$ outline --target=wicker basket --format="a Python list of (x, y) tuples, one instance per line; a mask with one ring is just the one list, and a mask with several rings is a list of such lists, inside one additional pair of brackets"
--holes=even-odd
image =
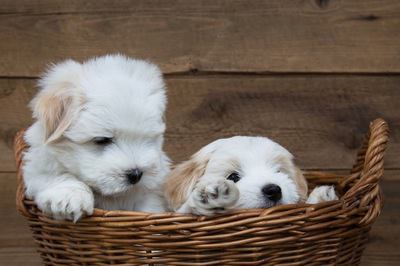
[(15, 142), (15, 153), (18, 169), (17, 208), (28, 220), (33, 236), (45, 265), (280, 265), (358, 265), (367, 240), (370, 227), (380, 213), (382, 206), (382, 198), (378, 182), (383, 174), (383, 157), (388, 139), (388, 126), (381, 118), (370, 123), (370, 130), (360, 150), (351, 174), (345, 176), (325, 173), (309, 172), (305, 174), (311, 187), (317, 184), (335, 184), (341, 196), (340, 200), (313, 205), (300, 204), (279, 206), (267, 209), (250, 209), (211, 218), (171, 213), (152, 214), (140, 212), (95, 210), (93, 216), (84, 219), (75, 224), (67, 221), (57, 221), (47, 217), (39, 211), (33, 202), (24, 198), (24, 186), (21, 172), (22, 154), (26, 146), (23, 141), (22, 132), (17, 135)]

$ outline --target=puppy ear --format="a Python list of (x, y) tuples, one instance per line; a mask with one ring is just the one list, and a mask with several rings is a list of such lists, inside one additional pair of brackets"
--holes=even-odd
[(40, 91), (30, 104), (33, 111), (33, 116), (43, 125), (45, 138), (45, 143), (51, 143), (59, 140), (62, 135), (69, 126), (83, 105), (84, 99), (83, 93), (73, 84), (78, 78), (81, 68), (80, 64), (71, 60), (69, 60), (62, 63), (55, 65), (40, 79), (39, 83)]
[(294, 163), (294, 159), (292, 154), (285, 150), (286, 151), (282, 154), (281, 154), (275, 158), (277, 164), (281, 166), (281, 171), (285, 172), (295, 183), (300, 197), (299, 202), (302, 203), (306, 201), (308, 196), (308, 187), (307, 182), (302, 172)]
[(307, 182), (302, 172), (299, 168), (295, 166), (294, 172), (293, 179), (296, 184), (300, 198), (299, 202), (302, 203), (306, 202), (308, 195), (308, 187)]
[(209, 160), (209, 156), (201, 156), (197, 153), (189, 160), (180, 164), (173, 169), (167, 178), (164, 185), (164, 194), (167, 201), (169, 205), (173, 210), (177, 210), (188, 199), (190, 193), (194, 188), (195, 185), (198, 181), (203, 175), (205, 171), (207, 164)]

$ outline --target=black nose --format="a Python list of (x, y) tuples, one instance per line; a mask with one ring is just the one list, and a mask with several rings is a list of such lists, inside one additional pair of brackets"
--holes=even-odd
[(129, 183), (131, 184), (135, 184), (140, 181), (141, 178), (143, 174), (143, 172), (136, 168), (137, 169), (131, 169), (127, 171), (125, 175), (128, 180)]
[(282, 194), (281, 189), (278, 185), (272, 184), (268, 184), (270, 185), (267, 185), (262, 188), (262, 192), (266, 198), (267, 197), (270, 200), (275, 202), (279, 201), (282, 197)]

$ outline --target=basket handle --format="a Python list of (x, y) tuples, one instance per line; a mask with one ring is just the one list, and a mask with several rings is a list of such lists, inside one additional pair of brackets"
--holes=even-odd
[(23, 153), (26, 148), (27, 148), (27, 144), (25, 142), (23, 137), (24, 137), (25, 130), (20, 130), (16, 135), (14, 139), (14, 154), (16, 163), (17, 171), (17, 181), (16, 202), (16, 206), (18, 211), (23, 215), (27, 217), (30, 217), (31, 215), (27, 209), (24, 203), (25, 195), (25, 188), (22, 175), (23, 173), (22, 169), (23, 159)]
[[(387, 146), (389, 135), (389, 131), (388, 124), (382, 119), (378, 118), (371, 122), (369, 127), (369, 131), (365, 137), (362, 146), (359, 151), (357, 157), (356, 162), (353, 167), (350, 175), (344, 179), (339, 183), (339, 187), (342, 188), (345, 193), (343, 197), (344, 202), (351, 203), (358, 200), (360, 208), (368, 207), (368, 211), (360, 223), (366, 225), (374, 221), (379, 214), (383, 203), (382, 200), (382, 196), (379, 187), (379, 180), (382, 178), (384, 170), (383, 161), (384, 154)], [(344, 188), (349, 188), (347, 192)]]

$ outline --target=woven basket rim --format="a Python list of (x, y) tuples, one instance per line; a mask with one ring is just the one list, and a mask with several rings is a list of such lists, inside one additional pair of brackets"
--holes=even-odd
[[(205, 216), (186, 213), (179, 213), (171, 211), (167, 211), (158, 213), (150, 212), (139, 211), (123, 210), (107, 210), (98, 208), (94, 208), (93, 214), (89, 217), (85, 217), (80, 220), (84, 220), (92, 217), (106, 217), (129, 216), (145, 216), (151, 218), (157, 218), (157, 216), (161, 216), (182, 217), (195, 217), (201, 219), (209, 219), (213, 217), (219, 217), (227, 216), (236, 215), (244, 213), (257, 213), (261, 216), (265, 216), (271, 214), (275, 214), (278, 212), (296, 208), (306, 208), (311, 210), (310, 207), (317, 206), (322, 207), (337, 203), (343, 201), (339, 198), (338, 200), (334, 200), (332, 201), (315, 204), (300, 203), (292, 204), (279, 205), (267, 208), (253, 208), (241, 209), (233, 210), (223, 214), (218, 214), (211, 216)], [(24, 198), (24, 205), (36, 205), (33, 200)]]
[[(342, 196), (338, 200), (315, 204), (311, 204), (303, 203), (280, 205), (265, 209), (245, 209), (235, 210), (227, 213), (209, 217), (189, 214), (170, 212), (154, 213), (148, 212), (121, 210), (112, 211), (95, 208), (92, 216), (82, 218), (79, 223), (98, 221), (98, 218), (107, 219), (114, 219), (117, 217), (141, 217), (144, 219), (166, 219), (170, 218), (195, 220), (199, 222), (203, 222), (222, 219), (234, 216), (246, 214), (250, 214), (265, 217), (276, 216), (276, 214), (290, 210), (295, 210), (304, 209), (307, 213), (339, 204), (347, 207), (352, 201), (351, 199), (361, 191), (367, 184), (375, 187), (379, 195), (374, 195), (380, 198), (380, 194), (379, 181), (383, 174), (383, 157), (388, 141), (389, 130), (386, 122), (379, 118), (370, 123), (370, 130), (365, 139), (363, 147), (359, 151), (356, 164), (353, 168), (351, 175), (342, 175), (316, 171), (304, 171), (305, 175), (311, 177), (318, 177), (330, 180), (329, 184), (336, 183), (336, 186)], [(33, 201), (25, 197), (25, 189), (22, 175), (23, 153), (27, 146), (23, 138), (24, 128), (17, 133), (14, 142), (14, 149), (17, 166), (17, 192), (16, 199), (17, 209), (28, 219), (31, 215), (27, 209), (28, 206), (35, 206)], [(378, 211), (375, 207), (373, 216), (369, 217), (364, 217), (364, 222), (370, 223), (379, 215), (382, 203), (380, 199)], [(66, 221), (53, 220), (54, 223), (63, 224), (72, 222)], [(354, 171), (357, 165), (362, 171)], [(42, 213), (43, 217), (51, 218)], [(362, 166), (359, 165), (361, 161)]]

